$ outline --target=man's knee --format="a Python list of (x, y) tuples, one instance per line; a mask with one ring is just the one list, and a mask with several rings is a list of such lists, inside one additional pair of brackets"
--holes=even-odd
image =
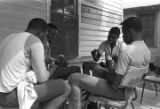
[(72, 74), (69, 78), (70, 85), (71, 84), (79, 85), (81, 79), (81, 75), (83, 74), (80, 73), (76, 73)]
[(78, 78), (79, 78), (81, 74), (79, 73), (73, 73), (72, 75), (71, 73), (69, 80), (78, 80)]

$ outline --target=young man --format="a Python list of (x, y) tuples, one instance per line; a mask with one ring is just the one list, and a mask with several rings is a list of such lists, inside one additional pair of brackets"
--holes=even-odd
[[(25, 81), (26, 84), (30, 84), (30, 81), (28, 79), (33, 79), (29, 77), (26, 79), (27, 77), (26, 78), (27, 73), (31, 71), (35, 73), (36, 81), (37, 79), (37, 84), (34, 85), (34, 88), (27, 85), (23, 87), (25, 88), (27, 86), (33, 89), (37, 96), (37, 99), (36, 99), (35, 103), (43, 104), (43, 105), (42, 109), (53, 109), (51, 108), (57, 109), (65, 100), (69, 94), (70, 92), (70, 88), (69, 84), (61, 80), (57, 80), (49, 79), (49, 78), (51, 74), (47, 70), (45, 65), (44, 52), (44, 47), (42, 43), (48, 33), (48, 26), (46, 22), (42, 19), (38, 18), (33, 18), (29, 23), (27, 28), (25, 32), (11, 34), (4, 39), (0, 46), (0, 100), (0, 104), (1, 106), (14, 108), (12, 107), (18, 107), (18, 103), (19, 99), (16, 95), (22, 94), (23, 90), (21, 90), (21, 92), (18, 91), (19, 85)], [(31, 108), (27, 106), (27, 105), (31, 104), (31, 101), (27, 101), (28, 104), (27, 104), (25, 109)], [(26, 91), (24, 95), (26, 98), (28, 94), (34, 95), (34, 93), (28, 93), (26, 94)], [(34, 97), (30, 99), (32, 99), (36, 98), (36, 97)], [(28, 88), (24, 91), (29, 90)], [(22, 105), (23, 107), (23, 104), (19, 104)]]
[(115, 69), (114, 76), (112, 79), (113, 81), (109, 84), (108, 80), (84, 74), (76, 74), (76, 73), (70, 76), (71, 92), (69, 101), (70, 101), (69, 105), (69, 109), (81, 109), (81, 93), (80, 89), (84, 89), (93, 94), (112, 99), (123, 100), (125, 100), (125, 90), (118, 87), (129, 65), (131, 65), (137, 67), (143, 67), (149, 64), (151, 55), (150, 51), (146, 45), (143, 40), (142, 31), (142, 23), (140, 19), (135, 17), (131, 17), (122, 22), (122, 28), (124, 41), (128, 44), (126, 48), (120, 53), (117, 64)]
[(48, 50), (46, 46), (46, 49), (45, 49), (47, 53), (46, 58), (46, 63), (48, 66), (52, 66), (55, 67), (55, 70), (51, 78), (56, 79), (68, 79), (68, 78), (71, 74), (77, 72), (78, 74), (78, 72), (80, 73), (81, 71), (79, 66), (68, 66), (68, 64), (63, 55), (58, 55), (60, 56), (56, 59), (52, 58), (51, 53), (52, 48), (55, 40), (56, 34), (58, 32), (58, 28), (54, 25), (51, 23), (48, 24), (49, 28), (49, 33), (47, 37), (48, 37), (48, 43), (49, 41), (48, 48)]
[(57, 32), (58, 32), (58, 27), (57, 27), (51, 23), (49, 23), (47, 24), (49, 28), (48, 29), (48, 34), (46, 38), (45, 49), (45, 56), (50, 59), (53, 59), (54, 60), (51, 55), (51, 50), (54, 45), (53, 44), (54, 39), (55, 40)]
[[(89, 74), (89, 70), (92, 70), (93, 72), (93, 76), (104, 78), (106, 78), (106, 75), (107, 74), (108, 74), (108, 72), (111, 72), (114, 70), (114, 66), (116, 65), (118, 57), (119, 57), (119, 55), (124, 48), (125, 48), (126, 44), (122, 41), (119, 38), (120, 33), (120, 29), (118, 27), (114, 27), (110, 29), (108, 37), (108, 40), (104, 41), (101, 43), (96, 51), (92, 51), (93, 56), (92, 54), (94, 60), (99, 60), (100, 56), (105, 52), (105, 61), (104, 63), (100, 62), (102, 63), (98, 63), (95, 61), (91, 61), (83, 63), (83, 70), (85, 74)], [(108, 77), (109, 79), (110, 77), (111, 76), (113, 75), (108, 76), (109, 75), (107, 75)], [(94, 53), (94, 52), (97, 52), (95, 56)], [(109, 73), (109, 74), (112, 74), (110, 73)]]

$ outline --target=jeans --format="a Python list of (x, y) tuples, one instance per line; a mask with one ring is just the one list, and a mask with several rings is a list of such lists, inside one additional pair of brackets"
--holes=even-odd
[(125, 93), (124, 89), (119, 89), (121, 88), (116, 89), (111, 86), (106, 79), (104, 79), (97, 77), (92, 76), (84, 74), (76, 73), (75, 73), (70, 76), (69, 80), (71, 87), (71, 93), (69, 97), (69, 109), (81, 109), (81, 89), (85, 90), (91, 93), (92, 94), (98, 95), (104, 97), (111, 99), (120, 100), (124, 100), (125, 98)]
[[(58, 109), (58, 108), (66, 99), (70, 93), (71, 89), (70, 90), (70, 86), (67, 81), (59, 80), (55, 80), (51, 79), (49, 80), (44, 83), (36, 85), (34, 85), (34, 87), (38, 97), (33, 106), (31, 107), (34, 109), (36, 109), (32, 107), (38, 106), (36, 105), (39, 104), (42, 106), (36, 108), (39, 109)], [(6, 94), (2, 93), (2, 95), (0, 92), (0, 104), (1, 106), (13, 108), (14, 107), (18, 107), (18, 101), (17, 94), (16, 90), (15, 90), (11, 91), (12, 92)]]
[(17, 93), (17, 89), (14, 89), (14, 90), (8, 93), (4, 93), (0, 92), (0, 106), (10, 108), (14, 108), (18, 107), (18, 100)]

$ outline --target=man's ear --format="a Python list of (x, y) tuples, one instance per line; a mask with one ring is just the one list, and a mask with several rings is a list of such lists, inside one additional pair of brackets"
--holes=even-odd
[(43, 32), (39, 30), (40, 31), (37, 31), (38, 36), (40, 39), (44, 39), (43, 38), (44, 33)]

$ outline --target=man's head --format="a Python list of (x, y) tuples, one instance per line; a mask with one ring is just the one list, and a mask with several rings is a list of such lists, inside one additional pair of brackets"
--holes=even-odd
[(127, 44), (129, 44), (138, 39), (142, 39), (142, 35), (141, 34), (143, 26), (142, 22), (139, 18), (135, 17), (131, 17), (125, 20), (121, 23), (122, 27), (123, 36), (124, 40)]
[(26, 31), (34, 35), (39, 38), (42, 42), (46, 39), (46, 35), (48, 34), (48, 26), (46, 22), (47, 21), (42, 20), (44, 19), (39, 18), (35, 18), (31, 20), (30, 21), (29, 23)]
[(47, 30), (49, 30), (48, 33), (47, 37), (49, 42), (50, 42), (49, 39), (50, 41), (53, 37), (54, 39), (57, 33), (58, 29), (54, 24), (50, 23), (48, 23), (48, 25), (49, 29)]
[(116, 44), (117, 40), (119, 37), (120, 33), (120, 29), (118, 27), (114, 27), (110, 29), (108, 37), (108, 41), (111, 46), (114, 46)]

